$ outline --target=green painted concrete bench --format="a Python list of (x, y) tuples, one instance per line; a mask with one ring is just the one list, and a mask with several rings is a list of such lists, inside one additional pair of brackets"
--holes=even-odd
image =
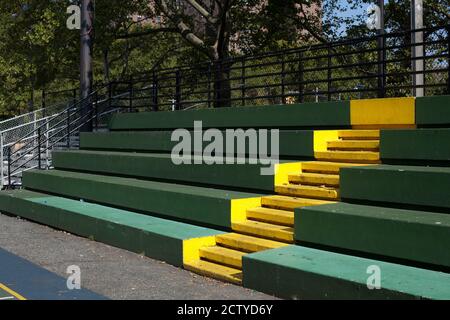
[(340, 193), (343, 200), (373, 201), (407, 205), (413, 205), (425, 207), (432, 207), (445, 208), (446, 211), (450, 210), (450, 167), (434, 167), (383, 165), (378, 166), (347, 168), (343, 168), (340, 173)]
[(0, 192), (0, 211), (12, 214), (81, 236), (153, 258), (164, 261), (176, 266), (183, 266), (183, 256), (186, 252), (186, 241), (200, 238), (211, 237), (222, 233), (219, 231), (149, 216), (89, 203), (34, 192), (22, 191)]
[[(369, 259), (362, 258), (298, 246), (289, 246), (281, 248), (265, 251), (244, 256), (243, 261), (243, 283), (245, 287), (290, 299), (446, 299), (450, 299), (450, 274), (411, 267)], [(367, 283), (374, 266), (380, 271), (380, 289), (369, 289)], [(370, 285), (377, 284), (369, 280)]]
[(450, 267), (450, 214), (399, 209), (343, 203), (299, 208), (295, 210), (295, 240), (313, 244), (378, 255), (447, 268)]
[(203, 121), (203, 128), (274, 128), (285, 129), (312, 128), (316, 129), (321, 128), (339, 128), (350, 127), (350, 101), (336, 101), (338, 102), (307, 103), (292, 105), (282, 105), (228, 108), (184, 111), (180, 112), (156, 112), (119, 114), (113, 115), (110, 121), (109, 126), (111, 130), (165, 130), (181, 128), (193, 129), (194, 121)]
[[(380, 137), (380, 155), (382, 160), (386, 162), (406, 163), (411, 162), (419, 163), (436, 162), (446, 163), (450, 167), (450, 129), (423, 129), (413, 130), (382, 130)], [(450, 104), (448, 108), (450, 111)]]
[(109, 205), (172, 219), (224, 229), (231, 229), (231, 215), (233, 201), (250, 198), (258, 197), (259, 195), (251, 193), (236, 192), (225, 190), (182, 185), (126, 178), (56, 170), (48, 171), (29, 171), (24, 174), (23, 183), (25, 188), (38, 191), (55, 194), (76, 199), (82, 199), (102, 204)]

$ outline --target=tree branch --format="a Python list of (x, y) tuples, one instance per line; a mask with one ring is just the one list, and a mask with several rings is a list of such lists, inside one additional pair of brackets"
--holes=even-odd
[(194, 0), (186, 0), (194, 9), (206, 19), (209, 23), (214, 25), (217, 23), (218, 19), (214, 17), (204, 8), (196, 1)]

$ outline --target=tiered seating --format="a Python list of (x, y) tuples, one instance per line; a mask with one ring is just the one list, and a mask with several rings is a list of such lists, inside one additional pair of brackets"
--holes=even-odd
[[(377, 198), (386, 182), (394, 188), (397, 177), (371, 178), (369, 171), (382, 161), (383, 135), (378, 129), (414, 126), (414, 98), (381, 100), (173, 112), (122, 114), (113, 116), (110, 123), (110, 132), (81, 134), (79, 151), (56, 152), (53, 157), (54, 170), (26, 172), (23, 179), (24, 191), (0, 193), (0, 205), (4, 211), (169, 262), (192, 271), (280, 296), (294, 298), (450, 298), (449, 274), (405, 265), (414, 262), (446, 268), (449, 258), (442, 248), (448, 247), (447, 218), (442, 212), (445, 202), (440, 193), (432, 199), (431, 191), (421, 199), (415, 189), (410, 197), (401, 198), (411, 206), (411, 197), (422, 205), (439, 207), (440, 211), (427, 213), (407, 211), (401, 214), (398, 208), (381, 208), (380, 203), (404, 203), (391, 198)], [(169, 154), (176, 143), (171, 141), (172, 130), (181, 128), (193, 131), (195, 121), (202, 121), (203, 129), (212, 128), (267, 128), (280, 129), (280, 162), (274, 176), (260, 175), (262, 164), (210, 165), (206, 164), (174, 165)], [(369, 265), (378, 265), (389, 275), (381, 291), (368, 290), (365, 284), (368, 276), (366, 270)], [(375, 259), (363, 259), (355, 255), (373, 254)], [(329, 251), (310, 249), (304, 246), (322, 246)], [(380, 192), (370, 193), (371, 179), (377, 180), (372, 187)], [(403, 259), (398, 263), (386, 263), (391, 258)], [(418, 250), (407, 248), (407, 243), (417, 245)], [(440, 241), (430, 251), (431, 240)], [(405, 180), (398, 188), (410, 187)], [(191, 159), (199, 158), (198, 149)], [(342, 198), (349, 203), (335, 203)], [(391, 277), (402, 275), (395, 282)], [(424, 241), (417, 241), (418, 234)]]

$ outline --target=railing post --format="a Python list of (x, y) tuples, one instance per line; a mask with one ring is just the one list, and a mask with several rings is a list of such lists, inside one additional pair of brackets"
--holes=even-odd
[(285, 57), (283, 53), (282, 57), (281, 74), (281, 90), (282, 104), (286, 104), (285, 83)]
[(132, 112), (133, 112), (133, 81), (133, 77), (130, 77), (129, 84), (129, 89), (128, 87), (129, 95), (129, 111)]
[(4, 145), (4, 140), (3, 133), (0, 133), (0, 158), (1, 164), (0, 162), (0, 167), (1, 173), (0, 171), (1, 181), (1, 189), (3, 189), (4, 185), (4, 149), (3, 151)]
[(70, 111), (71, 113), (70, 107), (67, 111), (67, 147), (69, 150), (71, 146), (70, 141), (70, 128), (71, 122)]
[(298, 86), (299, 93), (298, 95), (299, 103), (303, 103), (304, 101), (304, 85), (303, 81), (304, 81), (303, 62), (303, 54), (300, 50), (299, 55), (298, 73), (299, 87)]
[(95, 130), (98, 130), (99, 119), (98, 106), (98, 92), (95, 92), (95, 98), (94, 113), (94, 122)]
[(158, 111), (158, 77), (155, 71), (153, 71), (152, 80), (153, 85), (152, 86), (152, 107), (153, 111)]
[(47, 120), (46, 125), (46, 134), (44, 135), (46, 140), (46, 146), (45, 144), (46, 150), (45, 152), (46, 156), (46, 168), (47, 170), (50, 166), (49, 158), (50, 154), (50, 149), (49, 151), (50, 144), (49, 139), (50, 135), (49, 128), (49, 123)]
[(242, 106), (245, 106), (246, 104), (246, 64), (245, 56), (243, 57), (242, 58), (242, 63), (241, 78), (241, 102)]
[(9, 146), (8, 148), (7, 157), (7, 161), (8, 177), (8, 188), (11, 188), (11, 156), (11, 150), (12, 146)]
[(41, 170), (41, 129), (39, 126), (38, 131), (38, 169)]
[(211, 90), (212, 72), (211, 63), (209, 63), (208, 66), (208, 108), (211, 108)]
[(113, 83), (111, 81), (108, 85), (108, 110), (111, 110), (112, 108), (112, 98), (113, 94), (112, 91), (113, 87)]
[(385, 36), (384, 32), (379, 32), (377, 41), (378, 53), (378, 98), (384, 98), (385, 96), (386, 89), (385, 88), (386, 83), (385, 78), (386, 80), (385, 67), (386, 54), (385, 49)]
[(43, 117), (45, 118), (47, 114), (46, 113), (46, 91), (44, 88), (42, 91), (41, 103), (41, 107), (43, 110)]
[(448, 76), (447, 83), (447, 93), (450, 94), (450, 24), (448, 24), (447, 27), (447, 48), (448, 52), (447, 67), (447, 71)]
[(175, 109), (177, 110), (181, 110), (181, 93), (182, 95), (181, 88), (181, 71), (178, 69), (176, 72), (176, 84), (175, 103)]
[(332, 48), (331, 43), (328, 43), (328, 56), (327, 79), (327, 91), (328, 101), (331, 101), (332, 96), (331, 92), (332, 84), (332, 68), (331, 70), (332, 64)]

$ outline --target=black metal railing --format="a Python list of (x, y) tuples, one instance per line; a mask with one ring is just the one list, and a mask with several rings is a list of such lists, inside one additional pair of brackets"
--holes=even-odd
[[(207, 62), (191, 66), (160, 69), (135, 75), (127, 81), (117, 82), (113, 86), (132, 92), (129, 98), (135, 102), (135, 109), (145, 108), (153, 110), (174, 110), (189, 109), (193, 107), (210, 108), (216, 106), (235, 106), (296, 103), (383, 97), (398, 97), (415, 95), (418, 88), (423, 89), (423, 95), (450, 94), (450, 25), (440, 27), (419, 29), (410, 31), (387, 33), (380, 35), (307, 46), (273, 52), (231, 58), (213, 63)], [(415, 48), (421, 48), (422, 54), (417, 56), (412, 53)], [(419, 42), (411, 41), (420, 35), (424, 39)], [(423, 68), (415, 68), (415, 62), (420, 62)]]

